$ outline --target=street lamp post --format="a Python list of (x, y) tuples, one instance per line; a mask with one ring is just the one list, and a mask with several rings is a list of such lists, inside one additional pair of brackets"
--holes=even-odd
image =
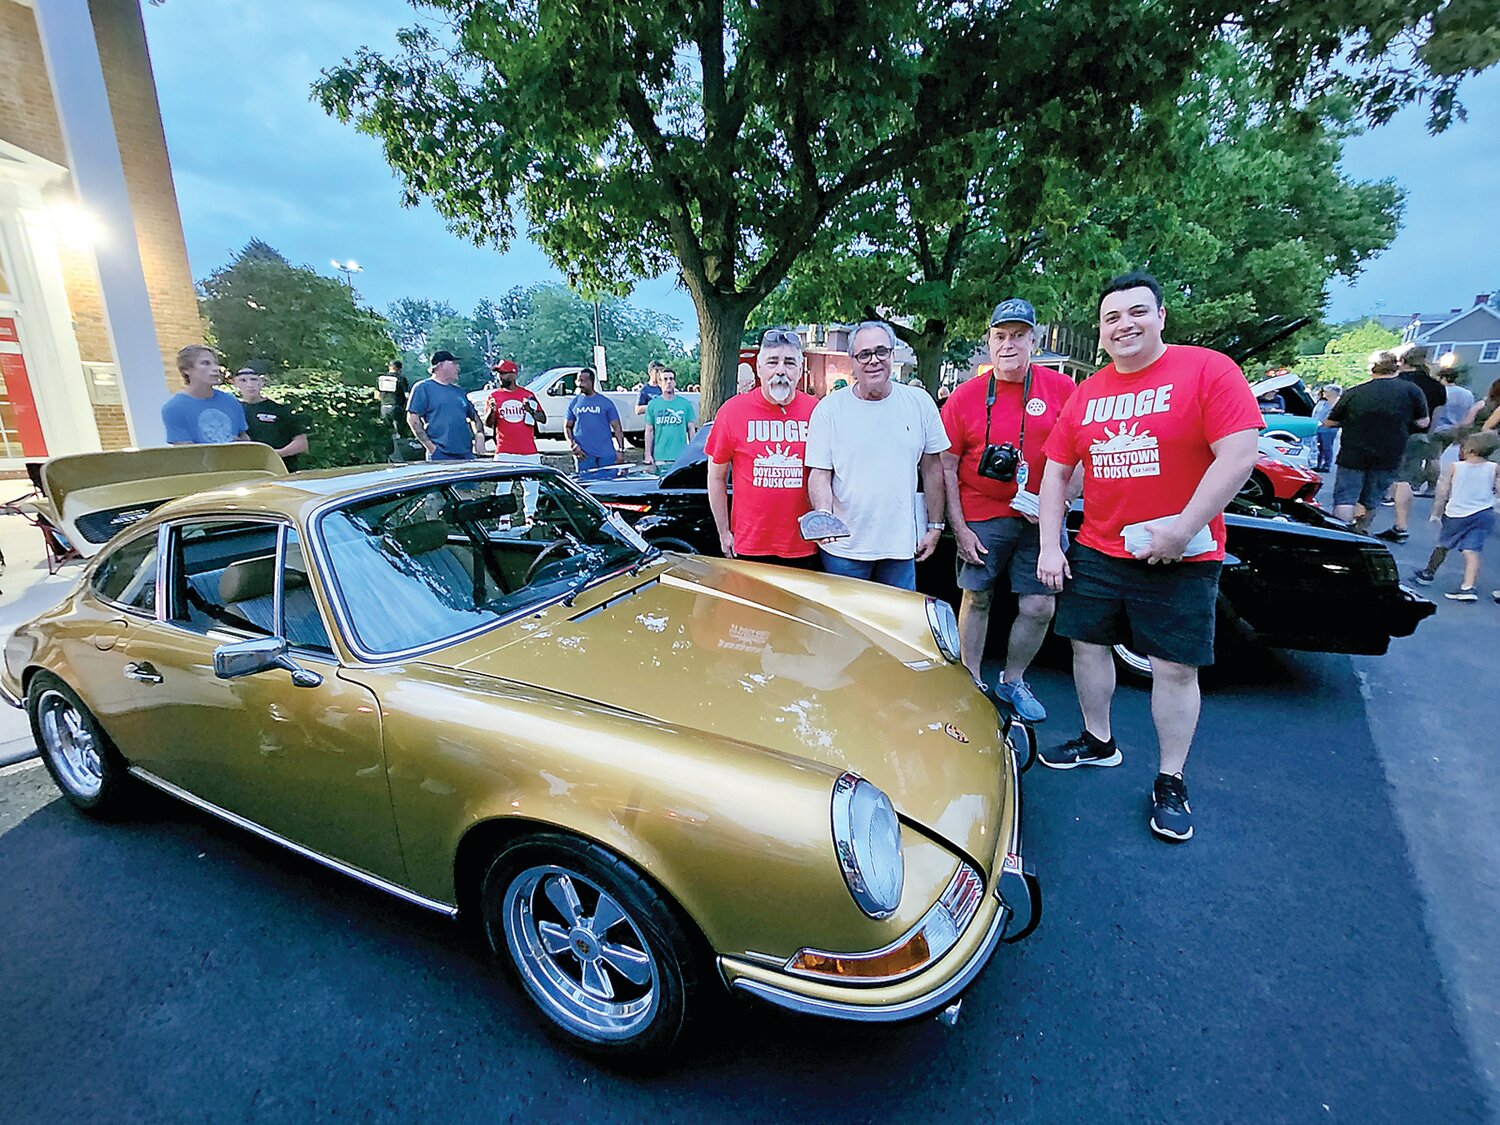
[(331, 264), (335, 270), (341, 272), (344, 276), (348, 287), (352, 295), (353, 290), (352, 283), (352, 274), (362, 272), (363, 268), (358, 262), (352, 259), (342, 262), (337, 259), (331, 259)]

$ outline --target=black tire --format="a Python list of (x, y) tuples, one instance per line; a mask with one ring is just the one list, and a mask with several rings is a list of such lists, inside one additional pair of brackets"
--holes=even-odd
[(1112, 649), (1118, 675), (1122, 678), (1139, 684), (1148, 685), (1154, 680), (1148, 657), (1136, 652), (1127, 645), (1117, 644)]
[[(495, 858), (484, 878), (481, 893), (484, 934), (489, 945), (546, 1019), (546, 1026), (576, 1049), (604, 1060), (646, 1067), (669, 1056), (704, 1003), (700, 957), (688, 924), (655, 887), (628, 863), (596, 844), (561, 834), (542, 834), (512, 843)], [(590, 927), (605, 908), (606, 896), (623, 915), (596, 934)], [(572, 891), (572, 920), (562, 904), (564, 878)], [(631, 971), (647, 976), (643, 981), (626, 974)]]
[(1251, 503), (1268, 506), (1274, 503), (1275, 498), (1274, 489), (1270, 481), (1260, 470), (1255, 469), (1237, 496)]
[(26, 703), (32, 731), (43, 761), (55, 783), (73, 805), (86, 814), (102, 818), (118, 815), (129, 807), (134, 786), (126, 762), (87, 707), (70, 687), (51, 673), (38, 672), (28, 686)]

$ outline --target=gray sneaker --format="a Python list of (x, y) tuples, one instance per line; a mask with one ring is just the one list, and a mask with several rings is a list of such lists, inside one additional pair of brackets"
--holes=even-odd
[(1029, 723), (1038, 723), (1046, 720), (1047, 712), (1024, 680), (1008, 682), (1002, 678), (996, 684), (995, 689), (997, 696), (1021, 719)]

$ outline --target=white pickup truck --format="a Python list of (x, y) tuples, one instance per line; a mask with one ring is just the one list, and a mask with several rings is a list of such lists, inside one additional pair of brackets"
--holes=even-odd
[[(583, 369), (580, 365), (549, 368), (524, 384), (539, 400), (548, 419), (537, 428), (540, 436), (563, 438), (568, 404), (578, 392), (576, 375)], [(645, 417), (635, 411), (639, 391), (600, 389), (617, 407), (624, 432), (628, 440), (636, 446), (644, 446)], [(489, 390), (471, 392), (468, 396), (483, 417), (485, 416)], [(678, 391), (679, 396), (689, 400), (701, 413), (699, 393)], [(493, 430), (486, 424), (486, 435), (493, 437)]]

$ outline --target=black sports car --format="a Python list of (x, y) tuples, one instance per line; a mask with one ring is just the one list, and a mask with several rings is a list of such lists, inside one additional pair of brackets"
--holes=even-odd
[[(1379, 540), (1350, 532), (1312, 506), (1301, 503), (1293, 513), (1270, 509), (1237, 498), (1226, 513), (1226, 559), (1220, 585), (1218, 634), (1221, 645), (1247, 639), (1270, 647), (1340, 653), (1379, 655), (1387, 651), (1391, 638), (1409, 636), (1436, 607), (1402, 585), (1391, 551)], [(705, 440), (707, 425), (661, 478), (635, 464), (583, 475), (579, 482), (661, 548), (719, 555), (719, 540), (707, 501)], [(946, 535), (936, 553), (917, 568), (919, 589), (957, 604), (953, 539)], [(1121, 645), (1116, 652), (1126, 670), (1148, 676), (1149, 663)], [(1081, 518), (1081, 508), (1075, 504), (1069, 523), (1075, 529)]]

